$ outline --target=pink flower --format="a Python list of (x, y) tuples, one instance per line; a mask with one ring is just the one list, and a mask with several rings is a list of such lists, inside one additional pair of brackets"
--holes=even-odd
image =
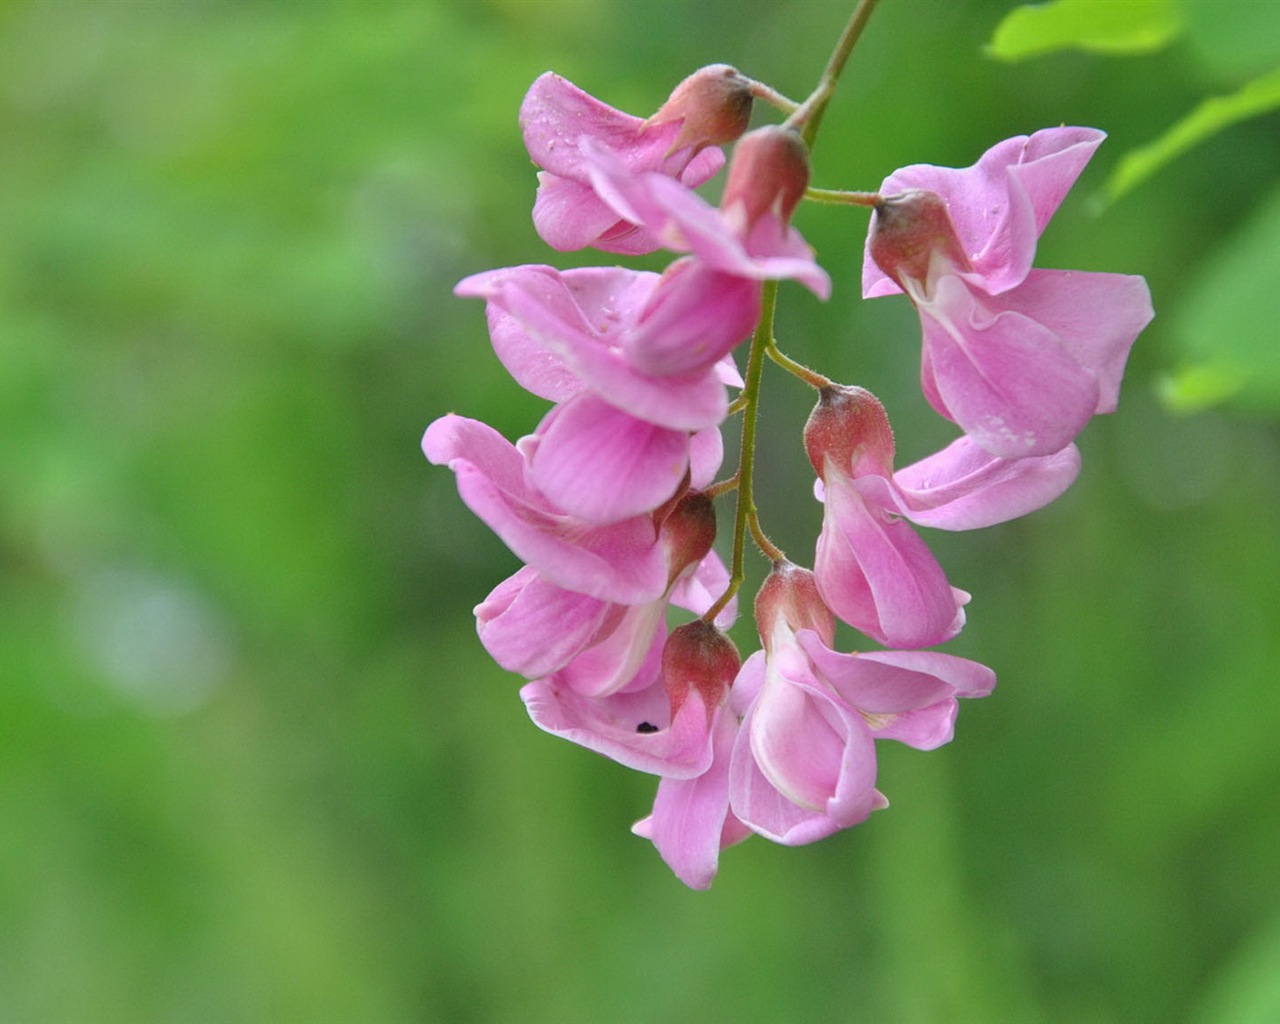
[(962, 628), (968, 594), (951, 586), (937, 560), (909, 523), (953, 530), (980, 528), (1021, 516), (1052, 501), (1069, 487), (1079, 471), (1079, 455), (1074, 446), (1045, 457), (1010, 460), (996, 458), (963, 437), (937, 454), (894, 473), (894, 441), (882, 405), (865, 389), (834, 386), (825, 389), (805, 429), (805, 447), (819, 479), (818, 495), (824, 502), (823, 526), (817, 544), (815, 571), (822, 598), (838, 617), (885, 646), (907, 648), (927, 647), (947, 641)]
[(447, 464), (456, 474), (459, 493), (468, 507), (547, 582), (579, 594), (625, 605), (641, 604), (661, 598), (669, 586), (669, 568), (652, 515), (638, 515), (600, 527), (566, 515), (529, 484), (527, 460), (520, 450), (484, 423), (449, 414), (431, 423), (422, 440), (423, 451), (433, 464)]
[(958, 424), (987, 451), (1004, 458), (1049, 455), (1068, 445), (1094, 414), (1114, 411), (1128, 351), (1153, 314), (1148, 287), (1140, 276), (1032, 269), (1036, 240), (1105, 135), (1096, 129), (1063, 127), (1009, 139), (988, 150), (974, 166), (962, 169), (915, 165), (895, 171), (884, 181), (863, 260), (863, 295), (868, 298), (905, 291), (920, 312), (923, 331), (922, 387), (935, 411)]
[(981, 664), (934, 652), (884, 652), (845, 654), (832, 651), (833, 621), (819, 599), (812, 573), (784, 564), (765, 583), (757, 599), (757, 619), (766, 648), (746, 660), (732, 689), (730, 707), (743, 715), (733, 749), (728, 782), (732, 814), (759, 834), (788, 846), (808, 843), (860, 822), (888, 803), (876, 787), (875, 740), (893, 739), (926, 751), (951, 740), (958, 698), (985, 696), (994, 688), (994, 674)]
[[(561, 588), (544, 580), (536, 569), (526, 566), (496, 588), (475, 610), (480, 639), (499, 666), (534, 679), (556, 674), (558, 683), (586, 696), (599, 697), (614, 693), (633, 679), (663, 625), (669, 603), (701, 615), (728, 586), (729, 574), (711, 547), (715, 534), (715, 514), (710, 498), (692, 491), (680, 500), (662, 522), (657, 540), (666, 560), (670, 582), (663, 594), (651, 601), (630, 605), (608, 602)], [(717, 624), (728, 629), (737, 611), (732, 602), (717, 619)]]
[(616, 268), (585, 268), (562, 273), (545, 266), (524, 266), (472, 275), (456, 287), (457, 294), (484, 298), (494, 350), (518, 382), (534, 393), (559, 403), (525, 445), (533, 485), (561, 510), (593, 523), (608, 523), (653, 509), (673, 494), (690, 471), (694, 488), (707, 485), (718, 468), (721, 454), (718, 425), (727, 411), (726, 383), (741, 383), (729, 358), (661, 378), (636, 370), (624, 351), (630, 339), (653, 332), (726, 351), (750, 325), (708, 321), (705, 309), (682, 319), (680, 310), (654, 308), (651, 300), (659, 283), (659, 275)]
[(717, 627), (698, 619), (667, 634), (657, 635), (636, 675), (622, 687), (604, 696), (586, 696), (572, 687), (558, 674), (529, 683), (519, 691), (532, 719), (538, 727), (610, 758), (625, 766), (669, 778), (691, 779), (701, 775), (712, 766), (717, 718), (722, 714), (725, 697), (741, 664), (735, 647)]
[(533, 217), (538, 233), (552, 248), (565, 252), (590, 246), (613, 253), (636, 255), (659, 249), (660, 243), (645, 229), (619, 215), (596, 196), (578, 145), (582, 139), (595, 140), (633, 173), (651, 172), (668, 176), (690, 188), (705, 182), (723, 166), (724, 156), (715, 144), (734, 140), (745, 130), (751, 107), (751, 82), (726, 65), (711, 65), (684, 80), (656, 115), (646, 120), (617, 111), (550, 71), (536, 79), (521, 106), (520, 123), (528, 153), (541, 170)]
[[(750, 133), (738, 143), (720, 210), (672, 179), (656, 174), (634, 174), (602, 146), (587, 138), (580, 143), (596, 192), (620, 217), (642, 225), (672, 251), (691, 254), (668, 269), (649, 301), (650, 309), (663, 311), (666, 323), (695, 322), (753, 325), (758, 317), (762, 280), (795, 278), (821, 298), (829, 296), (830, 279), (814, 261), (812, 251), (787, 221), (807, 182), (807, 158), (797, 135), (775, 126)], [(624, 340), (622, 346), (631, 363), (640, 371), (660, 376), (681, 373), (717, 361), (750, 331), (749, 326), (733, 341), (729, 330), (692, 347), (686, 339), (693, 333), (651, 330)]]

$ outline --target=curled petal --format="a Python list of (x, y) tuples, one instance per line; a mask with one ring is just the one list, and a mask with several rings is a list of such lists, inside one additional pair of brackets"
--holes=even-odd
[(1141, 276), (1071, 271), (1032, 270), (1022, 285), (1000, 296), (1003, 307), (1051, 329), (1065, 352), (1096, 379), (1099, 389), (1093, 413), (1114, 412), (1126, 361), (1136, 337), (1154, 317), (1149, 288)]
[(487, 651), (501, 667), (533, 679), (555, 672), (568, 664), (596, 639), (612, 607), (605, 602), (552, 585), (541, 579), (535, 570), (525, 566), (498, 586), (475, 610), (478, 634)]
[(825, 487), (823, 524), (818, 542), (814, 569), (820, 596), (836, 616), (886, 646), (911, 648), (936, 645), (952, 638), (964, 624), (964, 595), (950, 586), (939, 564), (909, 523), (886, 511), (892, 501), (885, 478), (867, 477), (855, 481), (828, 468)]
[(655, 599), (667, 591), (668, 568), (649, 516), (639, 516), (599, 528), (565, 516), (525, 483), (525, 462), (519, 450), (486, 424), (450, 414), (431, 423), (424, 437), (422, 446), (430, 462), (449, 465), (456, 475), (459, 492), (467, 506), (501, 538), (508, 547), (552, 584), (607, 601), (634, 605)]
[(1004, 522), (1043, 507), (1061, 495), (1075, 481), (1080, 469), (1080, 453), (1073, 444), (1052, 455), (1019, 459), (1001, 459), (989, 453), (966, 435), (936, 453), (893, 474), (896, 510), (915, 524), (950, 530), (969, 530)]
[(699, 691), (691, 690), (673, 721), (668, 698), (657, 671), (663, 637), (659, 637), (640, 677), (658, 680), (637, 689), (625, 688), (606, 697), (587, 697), (560, 683), (555, 676), (529, 683), (519, 692), (533, 721), (538, 727), (603, 755), (627, 767), (668, 778), (695, 778), (710, 768), (713, 755), (710, 726), (712, 718)]

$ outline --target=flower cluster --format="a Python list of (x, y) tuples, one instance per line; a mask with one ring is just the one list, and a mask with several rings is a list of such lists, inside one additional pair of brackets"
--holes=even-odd
[[(660, 779), (652, 812), (635, 826), (687, 886), (709, 887), (722, 849), (755, 833), (782, 844), (805, 844), (862, 821), (888, 802), (876, 786), (876, 741), (893, 740), (927, 751), (951, 739), (959, 698), (988, 695), (996, 680), (987, 666), (930, 649), (962, 629), (969, 595), (952, 585), (915, 527), (970, 531), (1042, 508), (1072, 485), (1081, 465), (1073, 440), (1093, 414), (1114, 410), (1128, 348), (1152, 315), (1146, 284), (1139, 277), (1032, 269), (1037, 238), (1103, 136), (1091, 128), (1055, 128), (1001, 142), (964, 170), (918, 165), (893, 172), (877, 192), (846, 194), (874, 211), (862, 269), (864, 297), (906, 293), (923, 325), (922, 386), (930, 404), (963, 433), (940, 453), (899, 469), (885, 408), (867, 390), (835, 383), (782, 357), (772, 338), (771, 309), (778, 280), (793, 280), (825, 300), (831, 282), (790, 220), (809, 185), (808, 149), (800, 129), (810, 112), (722, 64), (695, 71), (647, 120), (617, 111), (550, 72), (533, 83), (520, 112), (525, 144), (540, 170), (533, 219), (542, 240), (560, 252), (590, 247), (625, 256), (668, 250), (676, 257), (661, 274), (610, 266), (566, 270), (524, 264), (463, 279), (456, 294), (484, 299), (493, 350), (519, 385), (552, 404), (536, 430), (513, 444), (483, 423), (450, 413), (430, 424), (422, 443), (429, 460), (453, 469), (462, 499), (525, 564), (475, 608), (480, 641), (501, 666), (528, 679), (520, 695), (537, 726)], [(732, 353), (750, 338), (750, 366), (769, 354), (817, 389), (817, 404), (802, 433), (824, 519), (810, 570), (789, 561), (761, 530), (750, 494), (753, 432), (746, 429), (737, 473), (718, 481), (724, 452), (719, 428), (731, 411), (754, 417), (759, 388), (741, 376)], [(736, 618), (742, 539), (748, 528), (773, 567), (753, 602), (761, 649), (743, 661), (727, 633)], [(733, 567), (715, 552), (718, 501), (737, 495)], [(787, 122), (746, 131), (756, 97), (789, 111)], [(837, 650), (837, 619), (885, 649)], [(718, 206), (693, 191), (720, 171), (733, 144)]]

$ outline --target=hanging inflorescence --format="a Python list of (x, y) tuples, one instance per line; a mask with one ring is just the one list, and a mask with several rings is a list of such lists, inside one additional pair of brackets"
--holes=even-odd
[[(1058, 127), (999, 142), (968, 169), (915, 165), (896, 171), (873, 193), (810, 190), (808, 148), (852, 38), (848, 31), (817, 91), (801, 105), (721, 64), (686, 77), (648, 120), (616, 111), (551, 72), (534, 82), (520, 110), (524, 141), (540, 171), (533, 219), (541, 238), (559, 252), (591, 247), (625, 257), (666, 249), (679, 255), (661, 274), (609, 266), (566, 270), (532, 264), (480, 273), (459, 283), (456, 294), (484, 299), (493, 348), (516, 382), (553, 405), (535, 431), (513, 445), (486, 424), (451, 414), (432, 422), (422, 442), (427, 458), (454, 470), (462, 499), (526, 564), (475, 608), (480, 641), (502, 667), (529, 679), (520, 693), (536, 725), (660, 779), (651, 815), (634, 825), (687, 885), (706, 889), (716, 874), (720, 850), (754, 833), (787, 845), (805, 844), (862, 821), (888, 803), (876, 787), (875, 741), (892, 739), (926, 751), (951, 739), (959, 698), (990, 694), (995, 673), (977, 662), (930, 650), (963, 628), (968, 594), (953, 587), (914, 526), (967, 531), (1022, 516), (1053, 501), (1073, 483), (1081, 464), (1073, 440), (1093, 415), (1114, 410), (1128, 350), (1153, 313), (1142, 277), (1032, 268), (1039, 235), (1104, 136), (1094, 128)], [(863, 266), (864, 298), (905, 293), (920, 315), (923, 338), (921, 381), (929, 405), (963, 432), (941, 452), (898, 470), (887, 412), (869, 391), (833, 382), (783, 355), (772, 336), (777, 281), (792, 279), (825, 300), (831, 282), (789, 220), (805, 197), (873, 207)], [(752, 500), (758, 382), (769, 358), (814, 387), (818, 401), (802, 433), (824, 515), (811, 570), (790, 562), (765, 534)], [(743, 661), (725, 632), (735, 619), (748, 533), (773, 565), (753, 604), (762, 649)], [(738, 470), (722, 479), (721, 423), (743, 416)], [(713, 550), (719, 505), (734, 500), (731, 566)], [(837, 618), (886, 649), (846, 653), (834, 649)], [(786, 112), (784, 123), (746, 131), (757, 97)], [(733, 146), (718, 208), (693, 192), (722, 169)], [(744, 378), (733, 352), (749, 339)], [(692, 620), (668, 629), (672, 606)]]

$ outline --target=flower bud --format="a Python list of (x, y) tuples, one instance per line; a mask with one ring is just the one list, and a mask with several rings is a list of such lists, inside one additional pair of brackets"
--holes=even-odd
[(868, 391), (859, 387), (832, 385), (820, 389), (820, 398), (804, 428), (804, 442), (807, 453), (817, 475), (825, 479), (825, 464), (829, 458), (845, 473), (852, 477), (868, 474), (888, 476), (892, 471), (895, 449), (891, 426), (881, 403)]
[(663, 106), (647, 120), (646, 125), (657, 125), (678, 121), (682, 122), (679, 132), (667, 155), (689, 146), (696, 152), (707, 146), (733, 142), (741, 136), (748, 126), (752, 109), (752, 81), (729, 65), (713, 64), (700, 69), (679, 83)]
[(870, 235), (870, 254), (878, 267), (910, 294), (906, 281), (913, 281), (927, 293), (930, 289), (930, 269), (937, 258), (956, 270), (968, 271), (971, 267), (942, 198), (934, 193), (922, 190), (911, 190), (883, 197), (877, 205)]
[(669, 581), (673, 581), (688, 568), (702, 561), (710, 551), (716, 535), (716, 518), (712, 499), (704, 493), (697, 491), (689, 491), (682, 496), (666, 517), (661, 528), (661, 536), (666, 548), (669, 567)]
[(668, 637), (662, 653), (662, 667), (665, 687), (670, 701), (672, 721), (692, 690), (696, 690), (702, 697), (709, 720), (712, 714), (720, 705), (731, 687), (741, 665), (739, 653), (731, 640), (711, 623), (699, 619), (676, 628)]
[[(776, 125), (759, 128), (745, 135), (735, 147), (720, 207), (727, 215), (741, 216), (744, 228), (749, 230), (763, 214), (770, 213), (786, 224), (806, 189), (810, 175), (807, 147), (798, 132)], [(741, 214), (730, 213), (735, 205), (741, 208)]]
[(834, 643), (834, 617), (819, 595), (814, 573), (785, 560), (778, 561), (758, 592), (755, 601), (755, 618), (766, 652), (770, 651), (772, 634), (778, 625), (784, 625), (793, 632), (803, 629), (813, 629), (827, 646)]

